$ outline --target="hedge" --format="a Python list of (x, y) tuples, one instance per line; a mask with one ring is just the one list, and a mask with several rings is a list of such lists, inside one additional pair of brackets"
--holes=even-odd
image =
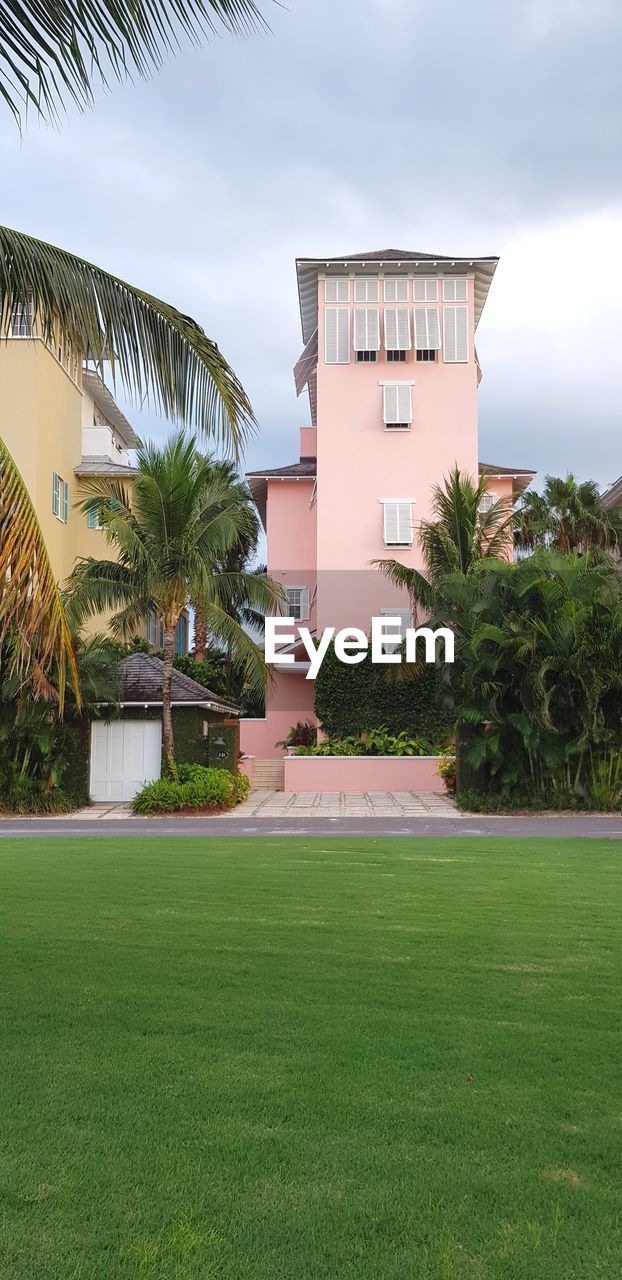
[(452, 715), (443, 705), (441, 688), (442, 668), (431, 664), (422, 664), (418, 670), (405, 664), (386, 665), (372, 664), (370, 651), (358, 665), (345, 665), (338, 660), (331, 645), (315, 679), (315, 711), (324, 733), (340, 738), (384, 725), (389, 733), (396, 734), (406, 731), (416, 737), (424, 737), (434, 742), (445, 742), (452, 726)]

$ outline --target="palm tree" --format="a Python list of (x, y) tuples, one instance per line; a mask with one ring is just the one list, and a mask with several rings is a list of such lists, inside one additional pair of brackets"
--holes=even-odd
[(65, 102), (72, 102), (82, 109), (92, 103), (92, 80), (95, 74), (105, 87), (110, 77), (120, 81), (131, 76), (132, 71), (144, 78), (168, 56), (179, 51), (181, 35), (196, 45), (223, 30), (234, 34), (265, 28), (256, 0), (156, 0), (149, 6), (115, 6), (103, 0), (54, 0), (38, 0), (10, 0), (2, 6), (2, 42), (0, 46), (0, 95), (21, 126), (22, 113), (30, 107), (47, 120), (56, 120)]
[[(147, 614), (153, 610), (164, 621), (163, 725), (164, 750), (169, 769), (175, 771), (171, 695), (176, 626), (191, 600), (202, 599), (208, 629), (230, 647), (244, 667), (247, 680), (255, 688), (264, 688), (267, 676), (263, 653), (239, 623), (228, 615), (221, 602), (235, 575), (224, 576), (217, 567), (228, 549), (234, 545), (247, 518), (237, 487), (227, 486), (211, 458), (201, 456), (194, 441), (179, 433), (162, 448), (147, 444), (139, 450), (132, 494), (122, 482), (105, 479), (92, 481), (81, 510), (94, 513), (110, 545), (117, 551), (118, 560), (83, 560), (76, 565), (68, 584), (71, 615), (78, 621), (107, 609), (116, 610), (110, 629), (118, 638), (128, 638), (142, 625)], [(241, 574), (249, 601), (259, 609), (279, 608), (281, 589), (268, 579)]]
[[(58, 327), (77, 351), (99, 364), (109, 360), (113, 376), (119, 376), (135, 400), (151, 402), (162, 414), (192, 426), (237, 452), (255, 420), (244, 389), (216, 345), (192, 319), (148, 293), (67, 252), (8, 228), (0, 228), (0, 334), (7, 334), (11, 317), (17, 308), (33, 317), (33, 330), (50, 343)], [(38, 667), (43, 677), (50, 674), (52, 657), (63, 658), (75, 679), (76, 672), (67, 625), (61, 621), (60, 602), (51, 574), (44, 541), (27, 494), (15, 466), (4, 447), (0, 458), (0, 522), (4, 513), (1, 565), (0, 633), (11, 625), (24, 642), (19, 658), (23, 671), (39, 644)], [(41, 618), (45, 613), (55, 625), (53, 644), (49, 627), (45, 636), (41, 631)]]
[[(243, 593), (243, 580), (238, 576), (252, 571), (254, 575), (266, 573), (265, 565), (250, 571), (249, 566), (256, 552), (260, 531), (259, 519), (245, 483), (240, 480), (234, 464), (228, 460), (214, 461), (215, 478), (226, 487), (237, 493), (244, 515), (236, 542), (226, 550), (217, 567), (220, 574), (224, 575), (222, 581), (224, 587), (227, 581), (226, 574), (238, 575), (232, 579), (231, 586), (221, 602), (229, 614), (240, 622), (260, 630), (263, 619), (256, 611), (249, 607)], [(194, 656), (197, 661), (205, 661), (208, 641), (208, 633), (204, 609), (201, 600), (193, 600), (195, 616), (195, 635)]]
[(521, 549), (532, 551), (541, 546), (565, 554), (570, 551), (615, 550), (619, 544), (622, 528), (620, 512), (604, 507), (597, 484), (590, 480), (581, 483), (570, 473), (565, 478), (546, 476), (543, 494), (526, 493), (517, 514), (517, 543)]
[(510, 499), (498, 499), (486, 511), (482, 501), (488, 491), (485, 476), (476, 484), (456, 467), (441, 486), (434, 487), (432, 505), (433, 519), (421, 523), (418, 536), (427, 570), (425, 575), (393, 559), (372, 561), (393, 583), (407, 591), (415, 608), (419, 605), (428, 610), (435, 605), (435, 585), (446, 575), (468, 575), (483, 563), (507, 558), (508, 550), (511, 546), (514, 517)]

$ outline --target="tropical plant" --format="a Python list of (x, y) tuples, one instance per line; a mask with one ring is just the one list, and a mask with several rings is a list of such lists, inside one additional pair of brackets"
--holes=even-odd
[(425, 564), (425, 574), (393, 559), (380, 559), (372, 562), (394, 585), (407, 590), (415, 611), (419, 605), (426, 612), (435, 605), (435, 585), (446, 574), (468, 575), (481, 563), (507, 558), (512, 549), (514, 517), (511, 501), (505, 498), (497, 499), (487, 510), (483, 508), (483, 500), (488, 492), (488, 481), (483, 475), (477, 484), (455, 467), (442, 485), (434, 487), (432, 498), (432, 519), (421, 522), (418, 537)]
[(0, 50), (0, 94), (18, 123), (29, 106), (46, 119), (54, 121), (68, 101), (83, 109), (92, 103), (94, 75), (106, 86), (111, 77), (120, 81), (135, 73), (145, 78), (180, 48), (180, 36), (197, 45), (222, 30), (237, 34), (265, 26), (255, 0), (188, 0), (170, 3), (161, 0), (146, 7), (124, 8), (94, 0), (79, 4), (72, 0), (34, 4), (32, 0), (3, 0), (0, 10), (3, 40)]
[(611, 561), (592, 562), (589, 556), (562, 556), (542, 549), (515, 565), (500, 566), (469, 581), (456, 575), (442, 580), (442, 611), (462, 637), (460, 667), (455, 686), (456, 708), (460, 721), (471, 727), (466, 748), (474, 772), (466, 785), (509, 799), (595, 807), (616, 803), (621, 780), (622, 724), (622, 583)]
[(385, 726), (375, 729), (369, 730), (360, 735), (349, 735), (345, 737), (326, 738), (318, 743), (299, 745), (295, 751), (295, 755), (318, 756), (390, 756), (403, 757), (437, 755), (441, 751), (425, 738), (411, 736), (405, 732), (394, 735), (388, 733)]
[(275, 746), (284, 749), (298, 747), (307, 747), (315, 744), (317, 737), (317, 726), (311, 722), (306, 722), (298, 721), (295, 725), (291, 726), (285, 739), (275, 742)]
[(133, 813), (144, 815), (179, 811), (189, 809), (228, 809), (245, 799), (249, 788), (248, 779), (242, 775), (235, 775), (226, 770), (192, 764), (179, 766), (178, 779), (163, 778), (146, 785), (132, 800)]
[(590, 480), (578, 483), (574, 475), (568, 474), (565, 478), (546, 476), (543, 493), (529, 492), (524, 495), (517, 513), (516, 541), (521, 550), (531, 551), (541, 546), (564, 554), (571, 551), (614, 550), (618, 547), (622, 533), (622, 519), (619, 511), (605, 507), (596, 483)]
[[(213, 460), (200, 454), (194, 441), (178, 433), (163, 446), (145, 445), (137, 453), (137, 469), (131, 493), (121, 480), (101, 478), (91, 481), (81, 510), (94, 513), (109, 545), (116, 550), (117, 560), (84, 559), (75, 566), (67, 587), (72, 614), (79, 624), (87, 617), (107, 609), (116, 610), (110, 624), (112, 634), (124, 639), (144, 624), (145, 617), (154, 610), (164, 628), (163, 735), (165, 756), (171, 771), (175, 771), (171, 695), (176, 626), (193, 599), (202, 598), (210, 631), (242, 661), (249, 684), (263, 689), (268, 676), (262, 651), (237, 621), (228, 616), (221, 603), (226, 586), (217, 567), (228, 548), (234, 544), (247, 517), (247, 508), (241, 504), (238, 490), (227, 485), (214, 469)], [(270, 579), (246, 574), (244, 588), (252, 605), (266, 611), (280, 607), (281, 591)]]

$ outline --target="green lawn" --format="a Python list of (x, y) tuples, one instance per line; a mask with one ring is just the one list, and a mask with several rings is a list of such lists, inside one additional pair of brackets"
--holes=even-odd
[(0, 841), (0, 898), (2, 1053), (0, 1088), (0, 1277), (4, 1280), (531, 1280), (619, 1280), (622, 1258), (619, 1230), (622, 1119), (620, 845), (603, 841), (264, 839), (61, 839)]

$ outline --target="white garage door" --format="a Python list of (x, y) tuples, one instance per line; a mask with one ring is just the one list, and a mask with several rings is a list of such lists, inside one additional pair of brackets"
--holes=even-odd
[(120, 720), (109, 723), (97, 721), (92, 722), (91, 746), (90, 794), (93, 801), (126, 801), (132, 799), (145, 783), (158, 779), (161, 773), (161, 747), (162, 729), (161, 722), (156, 720)]

